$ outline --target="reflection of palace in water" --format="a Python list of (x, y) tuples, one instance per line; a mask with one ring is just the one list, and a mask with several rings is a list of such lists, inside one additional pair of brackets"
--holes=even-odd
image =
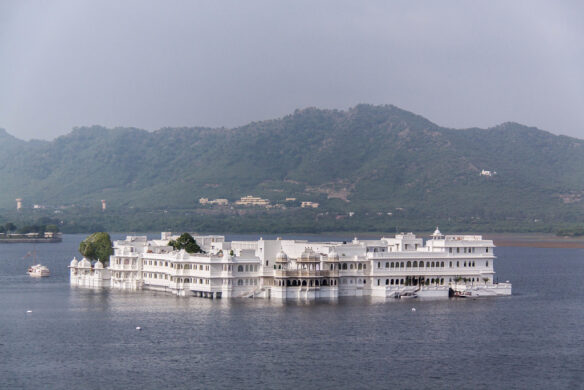
[(170, 292), (177, 295), (215, 298), (228, 297), (254, 297), (299, 299), (336, 298), (340, 296), (369, 296), (407, 298), (411, 297), (492, 296), (511, 294), (511, 283), (495, 283), (493, 242), (478, 235), (442, 235), (438, 228), (427, 242), (411, 233), (375, 240), (360, 240), (356, 238), (350, 242), (312, 242), (286, 239), (226, 242), (222, 235), (193, 236), (205, 253), (189, 254), (183, 250), (177, 251), (167, 244), (178, 237), (164, 232), (159, 240), (149, 240), (144, 236), (129, 236), (124, 240), (115, 241), (113, 254), (107, 268), (100, 261), (92, 265), (87, 259), (72, 260), (70, 266), (71, 284), (90, 287), (106, 287), (134, 290), (146, 289)]

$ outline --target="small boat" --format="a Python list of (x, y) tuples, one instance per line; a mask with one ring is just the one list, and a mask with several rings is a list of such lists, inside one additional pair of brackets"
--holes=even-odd
[(452, 296), (459, 298), (465, 298), (473, 296), (471, 295), (473, 294), (469, 291), (454, 291), (454, 295)]
[(414, 292), (406, 292), (402, 294), (400, 294), (399, 298), (402, 299), (406, 299), (417, 298), (417, 294)]
[(47, 267), (40, 264), (36, 265), (29, 266), (28, 273), (31, 277), (46, 277), (50, 276), (50, 272), (48, 268)]

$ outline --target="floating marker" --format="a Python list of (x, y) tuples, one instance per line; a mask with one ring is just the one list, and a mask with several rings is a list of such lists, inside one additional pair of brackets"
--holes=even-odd
[(412, 308), (411, 311), (414, 312), (416, 311), (416, 308)]
[(140, 330), (139, 331), (142, 329), (139, 325), (138, 327), (137, 325), (136, 330)]
[(32, 310), (27, 310), (27, 313), (32, 313)]

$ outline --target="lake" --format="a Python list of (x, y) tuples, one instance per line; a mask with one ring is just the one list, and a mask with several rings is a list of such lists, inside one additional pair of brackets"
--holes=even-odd
[[(357, 389), (422, 388), (492, 388), (515, 389), (582, 388), (584, 384), (584, 249), (497, 247), (495, 269), (500, 281), (511, 280), (514, 296), (484, 299), (458, 299), (408, 302), (370, 298), (342, 298), (334, 302), (285, 302), (256, 299), (211, 300), (198, 298), (182, 298), (155, 292), (129, 292), (69, 287), (67, 266), (85, 235), (65, 235), (62, 244), (37, 244), (38, 261), (50, 268), (53, 276), (40, 280), (31, 278), (25, 273), (32, 260), (23, 256), (34, 248), (31, 244), (0, 244), (0, 388), (86, 389), (235, 388), (342, 388)], [(331, 237), (306, 236), (312, 241)], [(256, 238), (238, 235), (227, 239)]]

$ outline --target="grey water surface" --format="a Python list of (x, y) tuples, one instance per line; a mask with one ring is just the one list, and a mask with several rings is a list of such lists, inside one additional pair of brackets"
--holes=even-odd
[[(495, 267), (500, 281), (511, 280), (515, 294), (510, 297), (406, 302), (368, 298), (346, 298), (331, 302), (284, 302), (256, 299), (212, 300), (197, 298), (182, 298), (155, 292), (127, 292), (69, 287), (67, 266), (84, 235), (66, 235), (61, 244), (37, 244), (38, 261), (50, 268), (53, 276), (39, 280), (30, 278), (25, 272), (32, 259), (22, 257), (33, 249), (32, 244), (0, 244), (0, 389), (63, 389), (264, 388), (268, 389), (315, 388), (379, 389), (402, 388), (517, 389), (582, 388), (584, 384), (584, 249), (497, 248)], [(308, 235), (307, 239), (332, 239)]]

